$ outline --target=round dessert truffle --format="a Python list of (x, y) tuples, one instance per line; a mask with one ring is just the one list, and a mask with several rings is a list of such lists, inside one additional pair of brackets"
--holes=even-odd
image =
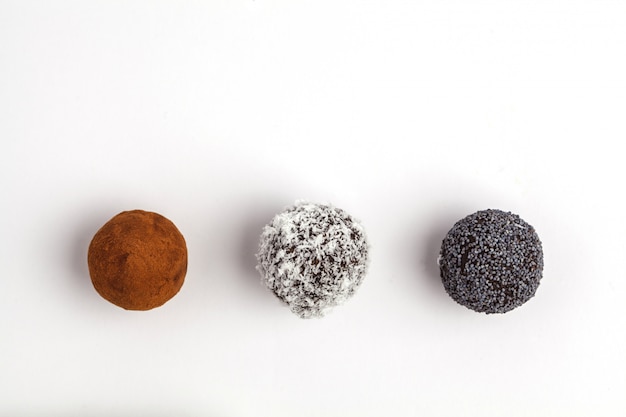
[(156, 213), (137, 210), (120, 213), (107, 222), (94, 236), (90, 244), (88, 254), (88, 264), (92, 283), (99, 294), (111, 303), (128, 310), (148, 310), (162, 305), (178, 293), (183, 284), (187, 268), (187, 248), (183, 236), (171, 221)]
[(363, 280), (366, 273), (368, 260), (368, 246), (362, 225), (344, 211), (327, 205), (299, 202), (275, 217), (263, 230), (257, 256), (258, 264), (257, 269), (261, 273), (263, 282), (276, 296), (290, 307), (291, 311), (302, 318), (319, 317), (323, 316), (326, 310), (341, 303), (353, 295)]
[(440, 272), (445, 290), (456, 302), (478, 312), (493, 313), (505, 313), (523, 304), (534, 296), (542, 277), (543, 261), (542, 245), (533, 227), (516, 215), (509, 212), (489, 209), (474, 213), (457, 222), (448, 233), (442, 244), (439, 260)]

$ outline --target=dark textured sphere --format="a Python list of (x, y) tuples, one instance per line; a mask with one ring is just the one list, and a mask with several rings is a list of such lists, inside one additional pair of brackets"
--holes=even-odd
[(343, 210), (326, 205), (300, 202), (279, 214), (263, 229), (258, 254), (258, 269), (266, 286), (296, 314), (302, 318), (320, 317), (329, 309), (341, 303), (353, 295), (362, 282), (366, 272), (368, 260), (368, 246), (362, 225)]
[(504, 211), (488, 209), (474, 213), (457, 222), (448, 233), (443, 241), (439, 259), (440, 272), (445, 291), (458, 303), (478, 312), (493, 313), (505, 313), (527, 302), (535, 293), (542, 277), (543, 263), (542, 245), (534, 228), (517, 215)]

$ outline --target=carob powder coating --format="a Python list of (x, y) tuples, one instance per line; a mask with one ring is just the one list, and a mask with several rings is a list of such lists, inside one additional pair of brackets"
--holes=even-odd
[(258, 263), (257, 269), (261, 273), (264, 284), (297, 315), (302, 318), (319, 317), (323, 316), (326, 310), (341, 303), (353, 295), (363, 280), (366, 273), (368, 260), (368, 246), (362, 226), (343, 210), (326, 205), (306, 203), (300, 202), (274, 217), (271, 223), (264, 228), (257, 257)]
[(171, 221), (156, 213), (137, 210), (120, 213), (107, 222), (95, 235), (89, 247), (88, 256), (88, 264), (92, 283), (99, 294), (111, 303), (128, 310), (148, 310), (162, 305), (178, 293), (183, 284), (187, 268), (187, 249), (183, 236)]
[(442, 244), (439, 260), (440, 272), (445, 290), (455, 301), (477, 312), (494, 313), (505, 313), (523, 304), (534, 296), (542, 277), (543, 261), (542, 245), (533, 227), (513, 213), (489, 209), (472, 214), (457, 222), (448, 233)]

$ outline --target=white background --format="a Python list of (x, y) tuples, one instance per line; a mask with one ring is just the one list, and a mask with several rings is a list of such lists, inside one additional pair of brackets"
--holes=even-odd
[[(626, 416), (626, 297), (623, 142), (626, 138), (626, 4), (621, 1), (373, 1), (0, 1), (0, 263), (0, 415), (13, 416), (538, 416)], [(261, 286), (253, 258), (261, 228), (275, 213), (300, 198), (335, 204), (362, 220), (372, 246), (370, 272), (355, 297), (320, 320), (300, 320)], [(545, 274), (535, 298), (506, 315), (480, 315), (454, 303), (441, 288), (436, 261), (441, 239), (456, 220), (485, 207), (511, 210), (535, 226), (544, 244)], [(188, 240), (189, 270), (182, 291), (163, 307), (147, 312), (128, 312), (103, 300), (91, 286), (86, 263), (87, 246), (95, 231), (117, 212), (137, 208), (159, 212), (172, 220)]]

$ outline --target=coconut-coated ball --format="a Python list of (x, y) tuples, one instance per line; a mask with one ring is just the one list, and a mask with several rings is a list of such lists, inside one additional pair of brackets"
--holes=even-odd
[(443, 240), (439, 259), (440, 273), (445, 290), (455, 301), (477, 312), (494, 313), (505, 313), (523, 304), (534, 296), (542, 278), (543, 262), (542, 244), (534, 228), (517, 215), (499, 210), (488, 209), (474, 213), (457, 222)]
[(187, 268), (187, 250), (185, 241), (181, 233), (171, 221), (156, 213), (139, 210), (121, 212), (107, 222), (95, 235), (90, 244), (88, 254), (88, 266), (92, 282), (97, 292), (105, 299), (118, 306), (128, 310), (149, 310), (162, 305), (178, 293), (183, 284)]
[(257, 268), (265, 285), (297, 315), (302, 318), (321, 317), (326, 310), (341, 303), (353, 295), (362, 282), (366, 273), (368, 262), (368, 245), (362, 225), (344, 211), (328, 205), (299, 202), (278, 215), (263, 229), (257, 256), (258, 264)]

